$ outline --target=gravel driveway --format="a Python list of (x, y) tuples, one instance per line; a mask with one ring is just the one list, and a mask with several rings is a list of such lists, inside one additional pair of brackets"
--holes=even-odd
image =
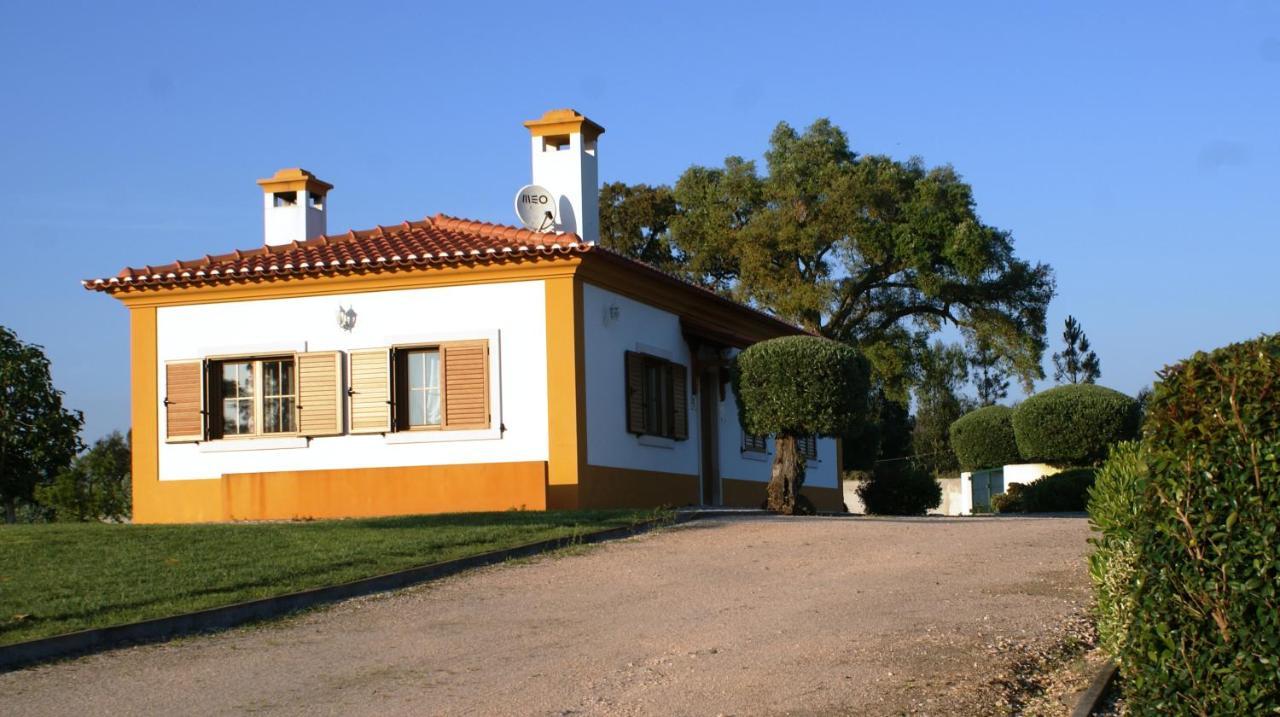
[(7, 714), (327, 714), (623, 715), (888, 714), (945, 708), (946, 698), (990, 678), (994, 669), (985, 647), (998, 639), (1036, 640), (1087, 602), (1087, 524), (1083, 518), (931, 518), (909, 519), (736, 517), (707, 519), (572, 554), (485, 569), (426, 586), (349, 602), (265, 626), (106, 653), (0, 676), (0, 703)]

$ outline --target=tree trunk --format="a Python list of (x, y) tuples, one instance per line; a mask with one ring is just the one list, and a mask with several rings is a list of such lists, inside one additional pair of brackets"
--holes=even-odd
[(799, 452), (795, 436), (778, 435), (775, 440), (775, 457), (772, 467), (771, 478), (767, 491), (767, 508), (771, 511), (788, 515), (807, 512), (803, 509), (807, 502), (800, 502), (800, 490), (803, 484), (805, 475), (805, 456)]
[(5, 503), (5, 523), (12, 524), (16, 522), (16, 499), (10, 498)]

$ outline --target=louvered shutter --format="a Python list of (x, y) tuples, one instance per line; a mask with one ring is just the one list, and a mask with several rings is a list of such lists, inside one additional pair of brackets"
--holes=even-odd
[(336, 351), (303, 353), (296, 356), (298, 384), (298, 418), (299, 432), (306, 436), (322, 436), (342, 434), (341, 365), (341, 353)]
[(685, 366), (673, 363), (670, 366), (672, 377), (671, 384), (673, 393), (671, 402), (672, 410), (672, 437), (678, 440), (688, 439), (687, 370)]
[(167, 362), (165, 366), (165, 396), (163, 401), (166, 417), (166, 441), (171, 443), (196, 442), (205, 440), (205, 361), (196, 359)]
[(625, 353), (625, 380), (627, 427), (628, 432), (636, 434), (643, 434), (645, 426), (644, 404), (643, 397), (644, 367), (644, 358), (642, 354), (629, 351)]
[(354, 434), (361, 433), (386, 433), (391, 431), (391, 368), (390, 349), (380, 348), (352, 351), (349, 355), (350, 395), (350, 432)]
[(489, 408), (488, 341), (448, 342), (441, 345), (443, 397), (443, 428), (452, 430), (489, 428), (490, 422)]

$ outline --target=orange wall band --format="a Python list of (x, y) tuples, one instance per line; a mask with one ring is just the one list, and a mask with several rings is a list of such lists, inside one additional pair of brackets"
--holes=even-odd
[(365, 517), (452, 512), (546, 509), (545, 462), (533, 462), (230, 474), (217, 479), (154, 481), (147, 491), (153, 499), (135, 509), (135, 521), (142, 523), (177, 523), (238, 520), (273, 520)]
[(699, 504), (699, 479), (697, 475), (691, 475), (587, 465), (583, 469), (580, 490), (581, 508), (641, 508), (667, 506), (678, 507)]
[[(724, 505), (733, 507), (760, 508), (766, 498), (768, 483), (728, 478), (724, 478), (722, 486)], [(801, 494), (807, 496), (819, 511), (843, 511), (843, 494), (841, 489), (828, 488), (804, 485), (801, 489)]]

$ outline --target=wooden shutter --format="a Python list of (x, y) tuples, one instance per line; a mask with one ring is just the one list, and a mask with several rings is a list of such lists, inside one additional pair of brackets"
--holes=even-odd
[(627, 431), (634, 434), (644, 434), (645, 420), (643, 395), (644, 373), (644, 354), (628, 351), (625, 354), (625, 398), (627, 421)]
[(165, 396), (163, 402), (166, 415), (166, 441), (171, 443), (196, 442), (205, 440), (205, 361), (197, 359), (165, 362)]
[(669, 363), (672, 378), (671, 382), (672, 394), (672, 399), (670, 404), (672, 408), (672, 437), (678, 440), (688, 439), (687, 372), (686, 367), (679, 364)]
[(341, 353), (336, 352), (314, 352), (297, 354), (296, 361), (298, 384), (298, 424), (300, 433), (307, 436), (322, 436), (342, 434), (341, 365)]
[(490, 426), (489, 402), (488, 355), (488, 341), (468, 341), (442, 344), (440, 348), (442, 365), (443, 407), (442, 425), (446, 429), (484, 429)]
[(391, 431), (391, 365), (390, 350), (386, 348), (353, 351), (349, 353), (350, 397), (350, 432), (354, 434), (361, 433), (386, 433)]

